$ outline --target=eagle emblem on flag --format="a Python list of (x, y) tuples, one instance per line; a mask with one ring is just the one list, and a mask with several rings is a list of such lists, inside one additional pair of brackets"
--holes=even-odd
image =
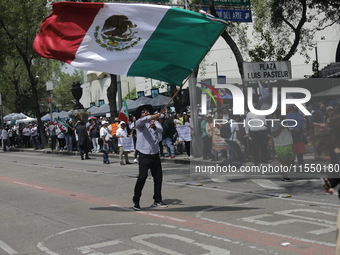
[(94, 35), (96, 43), (100, 45), (101, 47), (105, 48), (109, 51), (123, 51), (128, 49), (137, 45), (141, 38), (136, 35), (139, 32), (136, 29), (137, 25), (132, 23), (127, 16), (123, 15), (113, 15), (106, 20), (102, 28), (100, 26), (96, 26)]

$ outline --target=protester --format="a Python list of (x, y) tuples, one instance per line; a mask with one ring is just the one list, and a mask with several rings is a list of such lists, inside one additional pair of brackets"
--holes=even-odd
[(34, 147), (35, 150), (40, 149), (41, 149), (40, 141), (39, 138), (38, 125), (36, 124), (32, 125), (31, 126), (31, 136)]
[(57, 126), (55, 122), (54, 121), (50, 121), (49, 125), (46, 130), (47, 133), (50, 138), (51, 142), (51, 149), (52, 151), (56, 149), (57, 134), (56, 133)]
[(74, 132), (74, 128), (73, 127), (72, 122), (73, 121), (69, 120), (65, 123), (68, 125), (66, 134), (65, 135), (65, 140), (66, 144), (67, 152), (71, 152), (73, 149)]
[[(183, 139), (185, 146), (187, 157), (189, 159), (195, 158), (191, 155), (191, 136)], [(183, 117), (183, 125), (188, 127), (190, 130), (190, 135), (193, 129), (192, 124), (191, 124), (189, 116), (186, 114), (184, 114)]]
[(154, 194), (153, 198), (154, 200), (153, 207), (166, 207), (162, 200), (162, 196), (161, 192), (163, 175), (162, 170), (161, 161), (159, 155), (159, 135), (163, 132), (163, 128), (157, 120), (161, 113), (150, 115), (153, 111), (153, 107), (150, 105), (144, 105), (137, 108), (136, 113), (137, 122), (136, 120), (137, 141), (136, 148), (139, 152), (139, 173), (134, 190), (133, 203), (133, 209), (137, 211), (141, 210), (140, 204), (140, 200), (143, 188), (148, 175), (148, 170), (150, 169), (154, 182)]
[(75, 131), (78, 137), (78, 143), (81, 160), (87, 159), (91, 159), (90, 158), (88, 155), (89, 151), (88, 146), (89, 148), (89, 139), (87, 131), (84, 120), (80, 120), (80, 121)]
[[(281, 125), (281, 120), (282, 122), (285, 118), (278, 113), (277, 112), (276, 119), (280, 119), (280, 123), (279, 121), (274, 122), (273, 126), (271, 129), (271, 134), (273, 138), (275, 151), (282, 166), (290, 166), (295, 163), (294, 162), (295, 155), (294, 155), (292, 146), (293, 144), (293, 138), (292, 134), (288, 128)], [(290, 181), (290, 179), (286, 173), (282, 177), (282, 181)]]
[(133, 138), (135, 151), (134, 154), (134, 158), (133, 163), (138, 163), (138, 158), (137, 160), (138, 154), (138, 150), (136, 148), (137, 137), (136, 134), (136, 130), (135, 126), (136, 120), (135, 116), (134, 116), (130, 114), (129, 117), (129, 131), (128, 131)]
[(124, 138), (128, 137), (127, 126), (125, 122), (123, 121), (121, 121), (119, 125), (119, 127), (116, 132), (116, 137), (118, 138), (118, 142), (119, 154), (120, 165), (131, 164), (129, 161), (128, 156), (128, 151), (125, 151), (123, 144), (123, 138)]
[(100, 130), (100, 137), (102, 145), (103, 159), (103, 164), (110, 164), (110, 162), (108, 156), (109, 150), (109, 146), (108, 142), (110, 138), (109, 133), (110, 131), (108, 130), (109, 122), (105, 120), (104, 119), (101, 123), (102, 126)]
[(25, 127), (23, 129), (23, 142), (25, 147), (28, 148), (30, 147), (31, 132), (30, 131), (29, 125), (25, 125)]
[[(245, 119), (245, 128), (246, 136), (251, 138), (251, 142), (253, 157), (253, 161), (254, 165), (259, 165), (259, 163), (268, 163), (269, 158), (268, 153), (268, 135), (266, 121), (266, 117), (263, 115), (257, 115), (251, 112), (248, 112)], [(257, 104), (254, 104), (255, 109)], [(251, 123), (251, 125), (248, 124)]]
[(236, 125), (236, 121), (233, 115), (231, 113), (227, 116), (229, 116), (230, 127), (231, 135), (230, 137), (226, 139), (227, 142), (230, 147), (229, 150), (229, 157), (226, 161), (227, 166), (228, 165), (232, 165), (236, 155), (241, 165), (243, 165), (243, 154), (240, 147), (238, 143), (238, 139), (237, 139), (239, 132), (239, 127), (237, 123)]
[(58, 141), (58, 145), (60, 153), (62, 151), (64, 151), (66, 143), (65, 138), (65, 133), (68, 131), (61, 126), (63, 125), (59, 125), (58, 127), (57, 125), (56, 133)]
[(304, 127), (304, 120), (303, 115), (296, 106), (293, 106), (289, 107), (289, 110), (286, 115), (286, 118), (289, 119), (295, 120), (295, 123), (291, 123), (296, 125), (290, 128), (291, 134), (292, 132), (293, 142), (293, 151), (297, 158), (297, 162), (299, 166), (303, 166), (304, 164), (303, 155), (306, 149), (304, 144), (306, 141), (305, 142)]
[(9, 126), (8, 124), (6, 127), (2, 129), (2, 143), (3, 151), (5, 152), (7, 151), (8, 143), (8, 131), (10, 127)]
[[(160, 156), (161, 156), (163, 160), (164, 156), (164, 153), (163, 138), (162, 134), (159, 134), (159, 140), (160, 140), (158, 145), (159, 145)], [(161, 125), (163, 126), (164, 120), (165, 120), (165, 116), (164, 114), (160, 114), (160, 116), (158, 120)]]
[(208, 134), (206, 130), (207, 123), (208, 117), (208, 115), (205, 115), (203, 121), (202, 119), (200, 127), (201, 133), (201, 134), (203, 141), (203, 160), (210, 159), (212, 155), (211, 156), (212, 139)]
[(92, 142), (93, 150), (93, 152), (97, 152), (98, 153), (100, 149), (100, 145), (99, 145), (98, 141), (100, 137), (100, 129), (98, 124), (96, 120), (97, 119), (91, 119), (91, 126), (89, 128), (90, 137)]
[(162, 124), (163, 131), (162, 136), (163, 142), (163, 146), (165, 146), (167, 150), (167, 156), (171, 158), (175, 158), (175, 151), (173, 142), (174, 136), (176, 132), (174, 122), (171, 120), (169, 115), (167, 114), (166, 113), (164, 122)]

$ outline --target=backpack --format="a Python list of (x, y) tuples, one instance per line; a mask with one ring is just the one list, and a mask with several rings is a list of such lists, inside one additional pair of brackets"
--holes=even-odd
[(223, 124), (220, 129), (220, 136), (223, 138), (230, 138), (232, 134), (231, 129), (231, 124), (229, 123), (225, 123), (227, 124)]

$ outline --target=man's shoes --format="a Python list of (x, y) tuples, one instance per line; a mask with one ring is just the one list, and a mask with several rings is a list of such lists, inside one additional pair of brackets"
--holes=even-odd
[(139, 203), (133, 202), (133, 204), (132, 208), (136, 211), (141, 211), (141, 208)]
[(128, 164), (132, 164), (134, 163), (128, 162), (125, 163)]
[(138, 161), (136, 157), (133, 161), (133, 163), (138, 163)]
[(91, 159), (91, 158), (87, 156), (87, 157), (84, 158), (86, 159)]
[(152, 205), (152, 207), (165, 208), (169, 207), (164, 203), (162, 201), (160, 202), (154, 202)]
[(108, 161), (104, 161), (103, 164), (110, 164), (110, 162)]
[(125, 163), (121, 162), (120, 165), (125, 165)]

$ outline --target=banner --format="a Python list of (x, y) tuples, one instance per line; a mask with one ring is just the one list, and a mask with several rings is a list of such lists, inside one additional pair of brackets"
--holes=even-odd
[(176, 127), (178, 135), (183, 141), (191, 141), (191, 130), (189, 126), (185, 125), (181, 125)]
[(131, 136), (129, 137), (124, 137), (120, 138), (123, 146), (123, 150), (126, 151), (134, 151), (134, 146), (133, 137)]

